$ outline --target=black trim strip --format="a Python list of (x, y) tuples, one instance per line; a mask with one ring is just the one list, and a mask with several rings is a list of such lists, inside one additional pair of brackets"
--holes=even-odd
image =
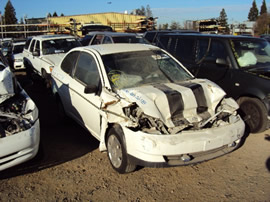
[(204, 91), (201, 85), (196, 83), (180, 83), (179, 85), (189, 88), (192, 90), (196, 100), (198, 106), (197, 109), (197, 113), (199, 114), (204, 112), (208, 110), (208, 107)]
[(160, 84), (152, 86), (162, 91), (166, 95), (168, 102), (170, 110), (171, 116), (171, 118), (175, 126), (178, 126), (184, 123), (182, 122), (187, 122), (183, 120), (184, 116), (183, 118), (184, 102), (181, 93), (163, 84)]

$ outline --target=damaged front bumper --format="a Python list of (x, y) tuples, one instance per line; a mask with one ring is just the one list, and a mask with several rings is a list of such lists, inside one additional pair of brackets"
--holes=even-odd
[(13, 135), (4, 137), (5, 138), (0, 138), (0, 143), (1, 147), (0, 152), (0, 171), (19, 164), (28, 160), (32, 159), (37, 153), (39, 148), (40, 134), (40, 130), (39, 119), (37, 119), (35, 123), (32, 126), (32, 127), (27, 130), (17, 133)]
[(233, 123), (232, 123), (217, 127), (198, 130), (191, 130), (183, 131), (177, 134), (169, 135), (157, 135), (149, 134), (139, 131), (135, 132), (123, 126), (123, 131), (125, 136), (127, 152), (131, 160), (137, 165), (152, 167), (160, 167), (182, 165), (192, 164), (207, 160), (212, 159), (230, 152), (236, 149), (239, 145), (244, 134), (245, 129), (245, 125), (242, 119), (238, 115), (238, 119)]

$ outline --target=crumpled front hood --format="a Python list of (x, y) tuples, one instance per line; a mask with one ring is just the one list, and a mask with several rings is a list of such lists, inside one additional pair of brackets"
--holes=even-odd
[(202, 114), (208, 113), (209, 117), (215, 113), (215, 109), (218, 104), (223, 98), (225, 96), (225, 92), (219, 87), (211, 81), (199, 79), (192, 80), (176, 84), (177, 83), (172, 83), (149, 85), (142, 86), (134, 88), (122, 89), (117, 92), (120, 96), (126, 99), (130, 102), (136, 102), (138, 106), (142, 109), (144, 113), (150, 116), (161, 119), (168, 127), (172, 127), (181, 124), (182, 121), (186, 120), (191, 123), (192, 122), (199, 122), (202, 118)]
[(55, 66), (59, 64), (63, 57), (64, 57), (65, 53), (60, 53), (62, 54), (56, 54), (46, 55), (42, 56), (42, 59), (51, 65)]
[[(3, 68), (5, 69), (0, 70), (0, 103), (4, 102), (6, 100), (11, 97), (15, 94), (14, 89), (13, 80), (13, 76), (11, 71), (9, 67)], [(0, 62), (0, 66), (4, 67), (5, 66), (1, 63)]]

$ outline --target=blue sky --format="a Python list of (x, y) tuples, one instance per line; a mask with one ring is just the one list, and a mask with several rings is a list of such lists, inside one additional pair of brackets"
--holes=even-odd
[[(224, 7), (228, 18), (229, 23), (234, 22), (242, 22), (246, 20), (250, 9), (252, 5), (253, 0), (225, 0), (221, 1), (215, 0), (166, 0), (162, 1), (158, 0), (137, 0), (133, 1), (123, 0), (41, 0), (11, 0), (16, 12), (16, 16), (18, 20), (25, 15), (29, 18), (36, 17), (45, 17), (47, 13), (53, 13), (56, 11), (59, 16), (62, 12), (65, 15), (70, 15), (94, 13), (109, 12), (118, 12), (122, 13), (127, 10), (129, 14), (134, 9), (149, 5), (153, 13), (154, 17), (158, 17), (158, 24), (169, 23), (169, 24), (173, 21), (182, 23), (186, 20), (194, 20), (205, 19), (215, 17), (219, 17), (220, 12)], [(4, 14), (4, 8), (8, 0), (0, 0), (0, 11)], [(256, 0), (259, 11), (263, 0)], [(268, 11), (270, 11), (270, 0), (266, 0)]]

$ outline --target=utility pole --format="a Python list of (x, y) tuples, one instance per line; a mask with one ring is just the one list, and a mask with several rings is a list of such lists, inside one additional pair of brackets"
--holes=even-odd
[(4, 38), (3, 35), (3, 23), (1, 11), (0, 12), (0, 16), (1, 20), (0, 18), (1, 22), (1, 30), (2, 40)]

